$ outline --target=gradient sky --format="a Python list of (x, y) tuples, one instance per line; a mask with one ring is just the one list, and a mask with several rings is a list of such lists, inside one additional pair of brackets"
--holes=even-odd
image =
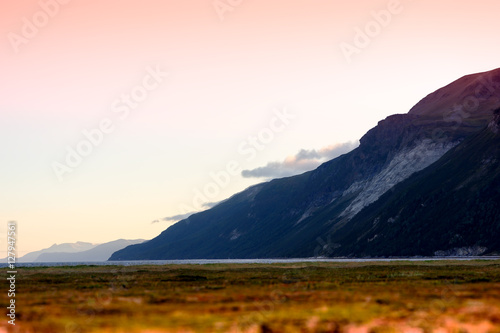
[[(174, 222), (172, 217), (186, 213), (196, 198), (197, 189), (203, 192), (207, 185), (212, 194), (205, 202), (216, 202), (267, 178), (301, 172), (314, 167), (322, 161), (352, 148), (363, 134), (388, 115), (407, 112), (418, 101), (434, 90), (464, 75), (500, 67), (500, 46), (497, 35), (500, 30), (499, 2), (491, 0), (462, 1), (442, 0), (401, 0), (397, 11), (379, 31), (373, 30), (369, 44), (348, 60), (341, 50), (342, 43), (354, 44), (356, 29), (374, 25), (372, 13), (387, 9), (399, 1), (365, 0), (351, 2), (332, 0), (244, 0), (219, 16), (211, 0), (66, 0), (54, 8), (54, 0), (15, 0), (0, 4), (0, 155), (0, 192), (1, 250), (5, 249), (7, 221), (16, 220), (19, 226), (19, 255), (58, 243), (82, 241), (100, 243), (117, 239), (153, 238)], [(103, 119), (109, 119), (115, 128), (73, 171), (59, 180), (53, 169), (53, 162), (64, 163), (68, 147), (74, 148), (85, 139), (82, 131), (97, 128)], [(149, 67), (170, 73), (124, 120), (114, 110), (115, 102), (141, 85)], [(211, 174), (225, 170), (229, 162), (239, 172), (214, 189)], [(276, 112), (286, 110), (295, 117), (276, 132), (269, 131)], [(249, 152), (249, 137), (260, 135), (266, 142), (253, 156)], [(43, 3), (52, 3), (52, 17), (39, 12)], [(39, 31), (29, 31), (28, 25), (36, 20)]]

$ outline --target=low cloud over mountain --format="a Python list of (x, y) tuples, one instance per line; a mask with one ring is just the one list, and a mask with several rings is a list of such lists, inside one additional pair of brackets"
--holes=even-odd
[[(194, 214), (198, 212), (194, 211), (192, 212), (188, 212), (188, 213), (171, 216), (165, 217), (160, 220), (156, 220), (152, 221), (153, 224), (158, 223), (163, 221), (170, 222), (176, 222), (185, 219), (189, 218), (189, 217)], [(221, 202), (208, 202), (202, 204), (202, 207), (208, 209), (212, 208), (220, 203)]]
[(356, 142), (348, 142), (340, 144), (332, 145), (318, 150), (314, 149), (310, 150), (302, 149), (296, 155), (287, 157), (283, 162), (270, 162), (265, 166), (249, 170), (243, 170), (241, 175), (245, 178), (280, 178), (294, 175), (314, 169), (324, 162), (349, 152), (357, 147), (360, 144)]

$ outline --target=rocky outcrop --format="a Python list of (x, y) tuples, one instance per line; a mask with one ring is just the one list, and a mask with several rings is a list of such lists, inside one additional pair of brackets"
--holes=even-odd
[(468, 247), (456, 248), (444, 251), (436, 251), (433, 255), (440, 257), (462, 257), (479, 256), (484, 254), (487, 250), (487, 248), (479, 246), (470, 246)]
[(493, 114), (493, 118), (489, 124), (488, 126), (493, 133), (498, 134), (500, 131), (500, 108), (498, 109), (496, 109)]

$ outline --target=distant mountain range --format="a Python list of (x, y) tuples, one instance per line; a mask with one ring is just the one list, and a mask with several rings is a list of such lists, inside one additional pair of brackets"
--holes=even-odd
[(51, 247), (37, 251), (31, 252), (17, 259), (18, 262), (35, 262), (40, 255), (46, 253), (53, 253), (58, 252), (73, 253), (85, 251), (93, 248), (98, 245), (86, 242), (77, 242), (73, 243), (53, 244)]
[(480, 255), (500, 253), (500, 69), (489, 72), (465, 76), (426, 97), (406, 114), (393, 115), (383, 120), (360, 139), (360, 146), (352, 151), (301, 175), (279, 179), (253, 186), (210, 209), (193, 215), (171, 226), (154, 239), (140, 244), (129, 246), (113, 254), (109, 260), (156, 259), (267, 258), (315, 257), (356, 257)]
[(138, 244), (145, 241), (141, 239), (135, 240), (125, 240), (122, 239), (102, 244), (95, 244), (83, 242), (55, 244), (48, 248), (39, 251), (31, 252), (17, 259), (17, 262), (80, 262), (103, 261), (108, 260), (112, 253), (133, 244)]

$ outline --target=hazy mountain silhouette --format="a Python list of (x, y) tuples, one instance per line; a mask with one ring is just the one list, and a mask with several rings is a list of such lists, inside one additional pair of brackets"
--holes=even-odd
[[(31, 252), (17, 259), (17, 262), (71, 262), (106, 261), (114, 252), (124, 248), (129, 245), (138, 244), (145, 241), (143, 239), (133, 240), (125, 240), (122, 239), (102, 244), (94, 244), (86, 242), (55, 244), (48, 248), (37, 251)], [(6, 257), (2, 261), (6, 262)]]

